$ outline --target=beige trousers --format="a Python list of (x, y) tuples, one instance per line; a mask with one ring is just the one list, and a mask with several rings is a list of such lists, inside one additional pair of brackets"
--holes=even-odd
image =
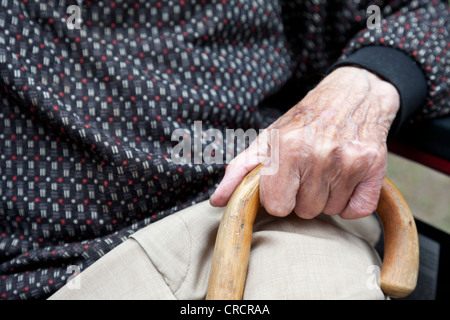
[[(304, 220), (292, 214), (285, 218), (278, 218), (268, 215), (262, 207), (256, 218), (244, 295), (245, 299), (386, 299), (376, 283), (381, 261), (373, 248), (380, 234), (379, 222), (373, 217), (349, 221), (323, 215), (313, 220)], [(215, 208), (205, 201), (167, 217), (135, 233), (128, 240), (111, 251), (73, 279), (53, 295), (49, 299), (204, 299), (206, 292), (216, 234), (224, 208)]]

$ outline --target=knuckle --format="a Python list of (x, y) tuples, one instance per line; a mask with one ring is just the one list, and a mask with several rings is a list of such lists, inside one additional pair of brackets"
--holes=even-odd
[(280, 148), (285, 152), (293, 152), (300, 155), (307, 155), (311, 154), (312, 150), (311, 144), (305, 139), (305, 135), (300, 132), (293, 130), (288, 132), (283, 133), (279, 138), (279, 142)]
[(341, 149), (339, 155), (339, 162), (342, 168), (346, 170), (355, 170), (359, 169), (366, 168), (371, 165), (375, 165), (385, 158), (385, 154), (382, 149), (378, 147), (373, 145), (361, 144), (356, 145), (352, 144)]
[(316, 145), (313, 151), (313, 155), (312, 155), (315, 161), (319, 163), (327, 163), (331, 161), (333, 161), (333, 159), (336, 155), (338, 153), (339, 147), (339, 146), (332, 142), (327, 141)]

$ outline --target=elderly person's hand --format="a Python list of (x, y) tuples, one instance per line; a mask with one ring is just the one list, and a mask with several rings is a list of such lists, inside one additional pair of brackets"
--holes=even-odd
[[(383, 179), (386, 171), (387, 136), (400, 104), (399, 94), (394, 86), (366, 70), (355, 67), (347, 66), (336, 69), (325, 78), (298, 103), (268, 128), (279, 130), (279, 167), (275, 174), (261, 175), (260, 194), (261, 203), (269, 213), (278, 216), (286, 216), (293, 211), (300, 217), (309, 219), (323, 213), (349, 219), (367, 216), (374, 212), (378, 202)], [(213, 206), (225, 206), (234, 190), (242, 180), (267, 154), (269, 141), (266, 134), (260, 134), (254, 143), (230, 162), (223, 179), (210, 200)]]

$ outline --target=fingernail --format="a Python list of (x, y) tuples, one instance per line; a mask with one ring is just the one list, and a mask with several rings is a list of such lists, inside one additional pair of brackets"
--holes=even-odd
[(210, 196), (209, 201), (209, 203), (211, 206), (216, 207), (212, 202), (212, 198), (213, 198), (215, 194), (214, 193)]

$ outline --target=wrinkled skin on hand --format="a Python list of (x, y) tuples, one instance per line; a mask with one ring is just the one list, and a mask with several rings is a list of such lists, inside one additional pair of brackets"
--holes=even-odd
[[(278, 130), (279, 138), (279, 167), (275, 174), (261, 175), (260, 194), (261, 203), (270, 214), (277, 216), (286, 216), (292, 212), (305, 219), (313, 218), (322, 212), (331, 215), (339, 215), (346, 220), (368, 216), (375, 211), (379, 199), (383, 178), (386, 172), (387, 136), (400, 104), (400, 98), (394, 86), (366, 70), (348, 66), (338, 68), (326, 77), (297, 104), (270, 126), (268, 130)], [(235, 158), (228, 165), (223, 179), (210, 200), (213, 206), (225, 206), (232, 193), (245, 176), (259, 163), (263, 162), (269, 151), (267, 134), (260, 134), (250, 147)]]

